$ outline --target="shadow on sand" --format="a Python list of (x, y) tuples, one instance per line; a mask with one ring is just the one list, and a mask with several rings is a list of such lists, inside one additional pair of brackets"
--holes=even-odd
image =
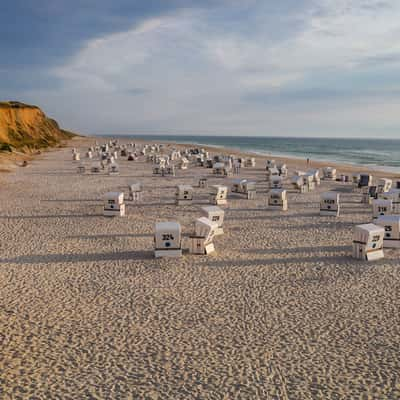
[(306, 253), (310, 254), (310, 259), (315, 254), (322, 252), (341, 252), (345, 251), (350, 254), (351, 250), (351, 246), (345, 245), (340, 246), (326, 246), (306, 247), (286, 248), (276, 249), (278, 248), (270, 249), (246, 249), (242, 251), (246, 253), (261, 254), (291, 254)]
[(149, 260), (154, 258), (154, 253), (151, 251), (130, 251), (128, 252), (95, 253), (93, 254), (53, 254), (31, 255), (26, 255), (8, 259), (0, 259), (0, 263), (27, 264), (41, 264), (64, 263), (94, 262), (130, 260), (134, 261)]
[(79, 239), (90, 240), (105, 239), (110, 240), (108, 239), (121, 238), (131, 238), (152, 237), (155, 235), (153, 234), (150, 233), (146, 234), (107, 234), (87, 235), (79, 235), (67, 236), (66, 239)]
[(54, 215), (50, 214), (48, 215), (32, 215), (10, 216), (6, 216), (4, 215), (0, 216), (0, 219), (9, 219), (13, 220), (24, 219), (37, 219), (58, 218), (88, 218), (103, 217), (103, 214), (60, 214)]

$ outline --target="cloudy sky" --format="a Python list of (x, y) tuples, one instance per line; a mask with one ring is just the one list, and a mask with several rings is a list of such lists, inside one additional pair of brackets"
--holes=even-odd
[(395, 0), (59, 0), (15, 0), (0, 2), (0, 98), (13, 99), (37, 104), (67, 128), (85, 133), (117, 134), (146, 133), (244, 135), (400, 137), (400, 1)]

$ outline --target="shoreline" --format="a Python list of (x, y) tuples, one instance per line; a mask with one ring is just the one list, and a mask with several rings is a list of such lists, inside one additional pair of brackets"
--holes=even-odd
[[(230, 147), (215, 145), (211, 145), (194, 142), (182, 142), (163, 140), (157, 140), (138, 138), (132, 136), (126, 137), (122, 137), (118, 136), (113, 138), (127, 142), (148, 143), (161, 143), (178, 148), (196, 147), (200, 147), (204, 148), (208, 151), (216, 153), (220, 152), (224, 154), (229, 154), (253, 157), (260, 162), (269, 159), (274, 159), (278, 162), (284, 162), (290, 167), (306, 171), (309, 169), (319, 169), (328, 166), (334, 167), (338, 170), (338, 174), (343, 173), (369, 173), (374, 176), (391, 178), (400, 180), (400, 172), (397, 172), (381, 169), (381, 167), (372, 167), (342, 162), (312, 159), (310, 165), (307, 165), (306, 159), (301, 157), (278, 155), (271, 155), (253, 151), (242, 150)], [(110, 140), (114, 136), (88, 136), (85, 138), (96, 140)], [(265, 167), (265, 163), (261, 166)]]
[(128, 142), (133, 141), (140, 144), (147, 143), (162, 143), (169, 147), (175, 147), (179, 149), (190, 147), (201, 147), (212, 153), (221, 153), (227, 155), (231, 154), (237, 156), (252, 157), (256, 158), (258, 169), (261, 161), (261, 167), (265, 167), (265, 161), (269, 159), (273, 159), (278, 162), (284, 163), (290, 168), (306, 171), (312, 169), (320, 169), (327, 166), (331, 166), (337, 169), (339, 175), (342, 173), (369, 173), (374, 176), (379, 177), (383, 177), (400, 180), (400, 172), (393, 171), (385, 169), (391, 167), (375, 166), (370, 166), (348, 163), (337, 161), (310, 159), (310, 164), (307, 166), (307, 159), (300, 157), (269, 154), (259, 151), (242, 150), (237, 148), (218, 145), (210, 145), (197, 142), (181, 142), (169, 140), (155, 140), (151, 139), (147, 140), (142, 138), (114, 136), (84, 136), (78, 135), (70, 139), (64, 141), (58, 146), (43, 149), (36, 153), (6, 153), (0, 154), (0, 173), (8, 173), (16, 168), (20, 167), (19, 162), (26, 160), (30, 162), (38, 159), (46, 153), (53, 152), (66, 147), (83, 146), (89, 146), (95, 141), (116, 139)]
[[(148, 139), (141, 136), (136, 138), (134, 135), (117, 135), (113, 138), (130, 141), (133, 140), (140, 142), (141, 141), (156, 143), (165, 143), (183, 146), (199, 146), (216, 150), (221, 149), (224, 151), (230, 151), (234, 154), (238, 153), (247, 154), (253, 156), (265, 157), (274, 159), (298, 161), (306, 160), (308, 156), (297, 156), (292, 154), (280, 153), (273, 153), (273, 151), (252, 149), (242, 149), (238, 147), (221, 144), (208, 144), (201, 141), (201, 135), (198, 140), (190, 141), (187, 140), (181, 141), (174, 139), (168, 139), (168, 134), (164, 140), (161, 135), (156, 139), (151, 137)], [(338, 160), (327, 158), (313, 158), (311, 154), (310, 159), (319, 165), (331, 165), (335, 167), (356, 168), (360, 169), (360, 172), (372, 172), (377, 171), (393, 175), (400, 178), (400, 166), (394, 166), (375, 164), (369, 164), (355, 163), (343, 160)], [(109, 136), (101, 135), (93, 137), (102, 138), (109, 138)], [(279, 138), (277, 137), (267, 137), (267, 139), (274, 138)], [(254, 139), (259, 137), (250, 137)], [(313, 139), (311, 138), (303, 138), (306, 139)], [(353, 140), (353, 137), (348, 139)], [(354, 138), (356, 141), (359, 138)], [(385, 139), (390, 141), (392, 139)], [(379, 141), (379, 139), (374, 140)]]

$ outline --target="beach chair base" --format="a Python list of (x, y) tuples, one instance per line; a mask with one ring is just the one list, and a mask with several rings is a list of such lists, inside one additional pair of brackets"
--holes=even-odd
[(320, 210), (320, 216), (325, 216), (338, 217), (340, 214), (339, 210)]
[(126, 205), (122, 204), (119, 210), (114, 210), (104, 209), (103, 214), (106, 217), (120, 217), (125, 216), (125, 206)]
[(155, 250), (155, 258), (169, 257), (174, 258), (183, 256), (182, 255), (182, 249), (170, 249), (166, 250)]

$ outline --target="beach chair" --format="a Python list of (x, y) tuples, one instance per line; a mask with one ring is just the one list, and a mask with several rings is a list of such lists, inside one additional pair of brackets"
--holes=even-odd
[(283, 189), (272, 189), (268, 192), (267, 199), (267, 207), (275, 210), (286, 211), (288, 210), (287, 191)]
[(189, 185), (178, 185), (176, 188), (175, 196), (177, 205), (184, 205), (191, 204), (193, 199), (193, 187)]
[(189, 164), (189, 160), (185, 157), (182, 157), (179, 164), (179, 168), (182, 170), (184, 170), (188, 169)]
[(266, 172), (267, 180), (269, 177), (269, 179), (273, 176), (280, 176), (279, 171), (277, 167), (273, 166), (273, 167), (268, 168)]
[(376, 220), (378, 217), (386, 215), (391, 215), (393, 211), (392, 212), (393, 203), (391, 199), (372, 199), (372, 204), (373, 220)]
[(91, 172), (94, 173), (100, 173), (102, 168), (100, 162), (99, 162), (92, 164), (91, 168)]
[(235, 179), (234, 181), (233, 179), (231, 190), (234, 193), (244, 193), (244, 186), (247, 181), (245, 180), (247, 179)]
[(326, 180), (336, 180), (337, 171), (335, 168), (331, 167), (327, 167), (323, 168), (323, 179)]
[(309, 192), (314, 190), (315, 188), (314, 174), (308, 174), (308, 173), (306, 174), (301, 176), (301, 177), (303, 181), (303, 185), (307, 187), (307, 191)]
[(164, 257), (178, 257), (182, 256), (181, 237), (181, 225), (177, 222), (158, 222), (155, 226), (155, 234), (154, 238), (155, 250), (155, 258)]
[(176, 174), (175, 166), (173, 165), (170, 165), (166, 166), (163, 170), (165, 173), (165, 175), (175, 176)]
[(134, 161), (138, 158), (137, 157), (135, 153), (130, 151), (129, 153), (128, 151), (128, 156), (127, 160), (130, 161)]
[(118, 175), (119, 173), (119, 168), (118, 164), (114, 163), (110, 163), (112, 164), (109, 164), (108, 169), (108, 174), (111, 175)]
[(217, 229), (216, 230), (215, 235), (221, 235), (224, 233), (223, 229), (224, 215), (225, 211), (219, 207), (217, 206), (205, 206), (201, 208), (201, 209), (203, 216), (207, 218), (218, 225)]
[(360, 173), (360, 178), (358, 183), (358, 187), (361, 189), (363, 187), (368, 187), (372, 185), (372, 179), (373, 179), (372, 175), (368, 174), (366, 174), (362, 173), (361, 175)]
[(283, 177), (284, 178), (286, 178), (288, 174), (288, 169), (286, 165), (287, 164), (281, 163), (277, 165), (277, 168), (279, 172), (279, 175)]
[(200, 178), (199, 181), (199, 188), (206, 188), (207, 186), (207, 178)]
[(387, 200), (391, 200), (392, 202), (392, 210), (394, 214), (400, 214), (400, 189), (390, 189), (389, 191), (381, 194), (380, 198)]
[(276, 163), (275, 160), (267, 160), (266, 163), (266, 171), (267, 171), (272, 168), (275, 167), (276, 167)]
[(282, 189), (283, 187), (283, 179), (281, 176), (277, 175), (271, 175), (270, 178), (270, 188), (277, 189)]
[(384, 228), (384, 233), (383, 248), (400, 248), (400, 215), (385, 215), (383, 216), (379, 216), (376, 221), (376, 225)]
[[(366, 204), (372, 204), (372, 200), (371, 188), (373, 187), (371, 187), (366, 186), (361, 188), (361, 203)], [(376, 190), (376, 187), (373, 188)]]
[(377, 193), (379, 194), (388, 192), (392, 187), (392, 183), (393, 183), (391, 179), (384, 178), (380, 178), (378, 181), (377, 188)]
[(215, 236), (218, 229), (218, 224), (212, 221), (205, 217), (201, 217), (195, 221), (195, 234), (190, 236), (189, 237), (190, 243), (189, 252), (192, 254), (205, 254), (207, 255), (213, 253), (215, 250), (213, 239)]
[(142, 187), (141, 183), (136, 183), (129, 185), (129, 200), (137, 202), (141, 200), (142, 196)]
[(306, 175), (311, 175), (313, 178), (314, 186), (317, 185), (319, 186), (320, 184), (320, 171), (317, 169), (312, 169), (307, 172)]
[(213, 174), (216, 176), (220, 177), (224, 177), (225, 175), (225, 164), (221, 162), (218, 162), (213, 165)]
[(291, 179), (291, 184), (294, 189), (300, 191), (300, 193), (303, 193), (307, 191), (306, 188), (307, 188), (306, 185), (304, 185), (302, 176), (296, 175), (294, 175)]
[(84, 164), (82, 162), (77, 168), (77, 172), (80, 174), (84, 174), (86, 172), (86, 168)]
[(246, 196), (248, 200), (254, 200), (256, 197), (256, 182), (246, 180), (243, 185), (243, 192)]
[(383, 247), (384, 235), (385, 231), (383, 227), (372, 224), (364, 224), (362, 225), (358, 225), (354, 228), (353, 239), (352, 254), (354, 258), (364, 260), (371, 261), (380, 259), (384, 257)]
[(333, 216), (338, 217), (340, 214), (340, 194), (336, 192), (326, 192), (321, 194), (320, 203), (320, 215), (323, 216)]
[(160, 175), (161, 173), (161, 169), (159, 165), (154, 165), (152, 170), (154, 175)]
[(107, 217), (124, 216), (125, 214), (124, 194), (121, 192), (109, 192), (104, 195), (104, 204), (103, 215)]
[(226, 205), (227, 203), (227, 198), (228, 188), (225, 186), (216, 185), (212, 185), (210, 188), (210, 203), (216, 205)]
[(358, 184), (360, 180), (360, 174), (358, 173), (353, 173), (352, 176), (352, 183), (358, 186)]
[(254, 157), (249, 157), (251, 158), (246, 158), (244, 164), (245, 167), (255, 167), (256, 165), (256, 161)]

